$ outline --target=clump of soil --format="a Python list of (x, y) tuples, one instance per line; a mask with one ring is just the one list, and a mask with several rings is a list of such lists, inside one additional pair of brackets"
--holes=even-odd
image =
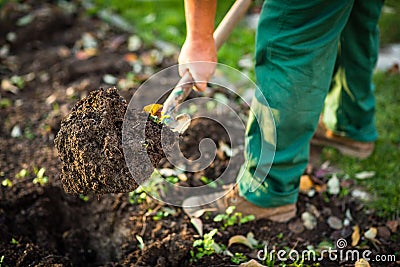
[(73, 108), (70, 113), (61, 123), (61, 127), (54, 142), (63, 165), (62, 168), (61, 181), (65, 191), (69, 193), (86, 193), (90, 191), (98, 194), (124, 192), (130, 192), (138, 187), (137, 181), (143, 181), (149, 177), (161, 159), (165, 156), (161, 142), (162, 125), (147, 119), (148, 114), (134, 111), (129, 113), (130, 120), (146, 123), (146, 140), (145, 145), (133, 136), (133, 151), (129, 157), (139, 161), (143, 159), (143, 154), (149, 157), (152, 166), (136, 162), (130, 172), (125, 161), (122, 145), (122, 126), (127, 107), (127, 103), (117, 92), (116, 88), (94, 90), (85, 98), (79, 101)]

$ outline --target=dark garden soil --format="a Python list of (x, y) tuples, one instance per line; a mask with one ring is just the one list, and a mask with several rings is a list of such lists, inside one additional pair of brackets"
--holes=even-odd
[[(81, 117), (79, 122), (90, 130), (82, 132), (85, 136), (77, 146), (90, 146), (92, 140), (98, 137), (98, 147), (89, 147), (95, 160), (100, 150), (109, 152), (109, 160), (94, 178), (91, 166), (76, 163), (74, 169), (63, 168), (53, 141), (61, 129), (61, 121), (79, 101), (89, 94), (108, 94), (117, 106), (126, 105), (113, 91), (97, 90), (110, 87), (103, 82), (104, 74), (111, 74), (122, 80), (132, 68), (127, 59), (127, 41), (129, 34), (115, 29), (94, 18), (87, 17), (80, 9), (69, 13), (55, 4), (27, 1), (25, 6), (13, 3), (7, 5), (0, 11), (0, 48), (7, 46), (9, 51), (4, 48), (0, 54), (0, 76), (2, 80), (0, 114), (0, 200), (0, 266), (223, 266), (236, 265), (228, 254), (215, 254), (192, 261), (193, 241), (201, 238), (181, 208), (165, 205), (149, 197), (138, 197), (130, 193), (107, 194), (66, 194), (64, 188), (76, 193), (86, 193), (84, 187), (96, 188), (95, 178), (107, 185), (110, 174), (123, 173), (118, 189), (125, 188), (130, 192), (136, 187), (134, 183), (127, 185), (132, 178), (121, 159), (120, 127), (123, 109), (118, 109), (116, 113), (105, 113), (92, 124)], [(335, 244), (341, 237), (347, 241), (349, 250), (354, 237), (354, 226), (359, 225), (360, 239), (356, 247), (359, 251), (372, 250), (371, 259), (376, 255), (392, 255), (400, 251), (400, 239), (396, 221), (379, 218), (350, 194), (329, 195), (323, 188), (328, 179), (321, 174), (319, 156), (314, 156), (314, 167), (307, 170), (317, 191), (314, 196), (300, 194), (297, 217), (284, 224), (263, 220), (221, 229), (221, 223), (213, 222), (213, 217), (206, 214), (201, 218), (205, 234), (215, 228), (219, 229), (214, 238), (215, 242), (226, 246), (233, 235), (246, 235), (251, 232), (259, 243), (268, 242), (268, 249), (319, 249), (325, 244)], [(215, 123), (205, 120), (197, 120), (180, 139), (180, 147), (187, 157), (198, 157), (198, 141), (206, 137), (229, 144), (226, 132)], [(216, 178), (226, 167), (230, 159), (220, 154), (209, 167), (200, 173), (187, 173), (187, 184), (202, 185), (201, 177)], [(97, 40), (97, 52), (95, 56), (81, 52), (82, 34), (89, 34)], [(134, 83), (117, 92), (127, 101), (138, 86), (150, 74), (142, 72), (136, 75)], [(175, 54), (157, 62), (142, 59), (143, 64), (155, 72), (176, 62)], [(248, 259), (257, 259), (258, 248), (251, 249), (241, 244), (233, 244), (228, 248), (231, 253), (243, 253)], [(74, 140), (69, 140), (72, 136), (63, 135), (56, 144), (71, 159)], [(319, 266), (354, 266), (354, 261), (331, 260), (325, 256)], [(304, 229), (301, 217), (306, 211), (316, 219), (317, 224), (313, 230)], [(146, 56), (153, 47), (142, 46), (135, 52), (137, 57)], [(341, 187), (350, 192), (356, 188), (350, 180), (341, 180)], [(382, 263), (370, 262), (371, 266), (397, 266), (394, 261)], [(347, 218), (348, 224), (333, 227), (332, 218), (339, 218), (342, 223)], [(370, 239), (363, 235), (370, 229), (377, 229), (377, 235)], [(74, 188), (62, 173), (74, 173)], [(171, 167), (160, 156), (153, 164), (161, 160), (159, 167)], [(13, 74), (24, 79), (24, 85), (18, 84), (17, 78), (10, 82)], [(33, 15), (28, 23), (19, 20), (27, 14)], [(95, 127), (98, 131), (96, 137), (89, 134)], [(36, 174), (40, 168), (45, 168), (44, 174)], [(107, 192), (108, 188), (102, 188), (97, 193)], [(86, 162), (87, 155), (82, 155), (82, 163)], [(70, 146), (62, 147), (68, 141)]]

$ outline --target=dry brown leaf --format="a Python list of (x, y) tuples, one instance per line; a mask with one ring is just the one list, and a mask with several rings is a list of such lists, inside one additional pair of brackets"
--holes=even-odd
[(252, 249), (253, 247), (253, 246), (250, 242), (245, 236), (241, 235), (234, 235), (236, 236), (232, 236), (229, 240), (228, 245), (229, 248), (232, 244), (241, 244), (246, 246)]
[(377, 234), (377, 228), (373, 227), (372, 226), (369, 230), (364, 233), (365, 238), (369, 239), (370, 240), (374, 240), (376, 238)]
[(304, 193), (307, 193), (313, 186), (313, 182), (309, 175), (302, 175), (300, 181), (300, 191)]
[(321, 185), (315, 185), (315, 188), (316, 192), (321, 193), (325, 192), (327, 189), (327, 185), (325, 184)]
[(191, 222), (192, 224), (195, 228), (201, 237), (202, 235), (203, 237), (203, 224), (201, 219), (197, 218), (191, 218)]
[(239, 267), (266, 267), (266, 266), (259, 263), (256, 260), (252, 259), (250, 261), (240, 264)]
[(396, 233), (399, 225), (399, 221), (397, 220), (390, 220), (392, 221), (387, 221), (386, 226), (390, 229), (392, 233)]
[(96, 55), (97, 55), (98, 52), (96, 48), (87, 48), (83, 50), (81, 50), (76, 52), (75, 57), (79, 60), (85, 60), (90, 58)]
[(354, 267), (370, 267), (370, 265), (368, 261), (362, 258), (358, 260), (355, 263)]
[(352, 238), (352, 242), (351, 244), (353, 247), (357, 245), (360, 239), (360, 229), (358, 225), (355, 225), (353, 228), (353, 232), (351, 238)]
[(132, 63), (137, 61), (138, 60), (138, 56), (136, 54), (132, 53), (128, 53), (124, 55), (124, 61), (129, 62), (127, 63)]

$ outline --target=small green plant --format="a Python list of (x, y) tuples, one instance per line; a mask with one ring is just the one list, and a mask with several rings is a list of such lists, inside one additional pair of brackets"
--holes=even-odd
[(176, 210), (172, 208), (166, 207), (162, 207), (161, 210), (157, 211), (157, 213), (151, 218), (155, 221), (158, 221), (163, 219), (166, 218), (171, 215), (175, 215), (176, 214)]
[(29, 140), (31, 140), (35, 138), (35, 135), (30, 126), (27, 126), (24, 130), (24, 137)]
[(34, 172), (36, 176), (33, 180), (34, 185), (35, 184), (39, 184), (40, 186), (44, 186), (48, 181), (48, 177), (46, 176), (44, 176), (45, 170), (45, 168), (36, 169), (38, 168), (34, 167), (34, 168)]
[(203, 239), (198, 239), (194, 241), (193, 245), (194, 249), (190, 251), (191, 256), (194, 261), (198, 260), (204, 256), (209, 256), (215, 253), (220, 254), (223, 250), (219, 244), (214, 240), (214, 235), (219, 231), (216, 229), (214, 229), (207, 233), (203, 236)]
[(165, 178), (167, 181), (173, 184), (175, 184), (179, 182), (180, 181), (178, 177), (174, 176), (169, 176)]
[(147, 195), (147, 193), (142, 189), (144, 188), (140, 186), (135, 190), (131, 192), (129, 192), (129, 200), (130, 204), (140, 204), (146, 201)]
[(13, 185), (12, 181), (9, 179), (7, 178), (3, 180), (1, 184), (3, 185), (1, 186), (8, 187), (12, 187)]
[(22, 169), (14, 176), (19, 179), (24, 178), (28, 176), (29, 176), (29, 171), (25, 169)]
[(10, 78), (10, 82), (11, 81), (13, 85), (17, 86), (19, 89), (23, 89), (25, 86), (25, 82), (23, 78), (23, 77), (15, 75), (14, 75)]
[(136, 239), (137, 239), (139, 243), (138, 246), (142, 251), (145, 246), (145, 244), (142, 237), (140, 235), (136, 235)]
[(3, 254), (0, 258), (0, 267), (4, 266), (2, 264), (4, 263), (4, 259), (5, 257)]
[(223, 224), (222, 230), (230, 226), (232, 226), (236, 224), (240, 225), (246, 223), (255, 219), (255, 215), (251, 215), (243, 216), (241, 212), (234, 212), (235, 208), (234, 206), (229, 206), (226, 210), (224, 214), (219, 214), (214, 217), (214, 222), (222, 222)]
[(85, 202), (87, 202), (89, 200), (89, 196), (82, 194), (81, 195), (80, 193), (79, 198)]
[(13, 245), (18, 245), (19, 244), (19, 240), (18, 242), (15, 238), (11, 238), (13, 239), (9, 242)]
[(140, 204), (146, 201), (147, 201), (147, 196), (149, 195), (154, 197), (158, 199), (160, 198), (160, 191), (163, 191), (164, 195), (168, 193), (165, 188), (163, 184), (165, 181), (164, 179), (158, 171), (154, 171), (149, 179), (136, 189), (133, 191), (129, 193), (129, 202), (132, 204)]
[(246, 261), (247, 259), (247, 257), (242, 253), (240, 253), (236, 252), (233, 256), (232, 258), (231, 256), (231, 261), (236, 264), (239, 264)]
[(215, 182), (207, 177), (206, 176), (202, 176), (200, 179), (204, 184), (211, 188), (217, 188), (217, 186), (216, 182)]
[(10, 99), (6, 98), (1, 98), (0, 101), (0, 108), (6, 108), (11, 107), (13, 103)]

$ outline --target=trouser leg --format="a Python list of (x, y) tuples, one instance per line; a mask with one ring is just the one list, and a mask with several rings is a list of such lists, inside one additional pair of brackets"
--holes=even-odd
[(323, 118), (324, 124), (330, 129), (337, 133), (359, 141), (375, 141), (377, 137), (377, 132), (375, 126), (375, 106), (374, 87), (371, 80), (378, 56), (379, 42), (379, 32), (377, 24), (383, 4), (384, 0), (356, 0), (348, 21), (341, 35), (340, 46), (337, 61), (337, 69), (333, 79), (331, 89), (326, 99)]
[[(319, 0), (310, 1), (296, 0), (267, 0), (264, 4), (258, 27), (256, 46), (256, 77), (261, 91), (257, 92), (252, 104), (256, 116), (262, 116), (269, 113), (268, 106), (263, 102), (261, 94), (267, 99), (275, 121), (276, 129), (276, 151), (273, 160), (269, 157), (263, 157), (259, 150), (258, 141), (266, 147), (271, 145), (269, 140), (263, 136), (263, 129), (254, 124), (258, 123), (250, 116), (246, 138), (246, 146), (245, 155), (249, 165), (243, 167), (243, 174), (239, 182), (239, 188), (242, 195), (251, 202), (257, 205), (265, 207), (271, 207), (294, 203), (297, 201), (299, 183), (299, 179), (307, 164), (309, 151), (309, 142), (313, 134), (329, 88), (337, 53), (340, 34), (345, 26), (351, 11), (354, 1), (350, 0), (333, 1)], [(261, 186), (253, 192), (247, 190), (253, 179), (261, 182)]]

